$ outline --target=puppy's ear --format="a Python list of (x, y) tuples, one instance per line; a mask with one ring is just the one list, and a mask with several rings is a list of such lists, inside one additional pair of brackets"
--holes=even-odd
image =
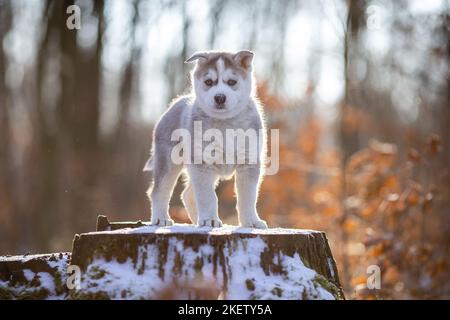
[(253, 51), (243, 50), (238, 52), (234, 55), (234, 59), (238, 65), (242, 67), (247, 70), (248, 70), (251, 68), (254, 55)]
[(203, 60), (207, 60), (208, 58), (208, 53), (206, 52), (196, 52), (189, 58), (185, 61), (185, 63), (189, 63), (198, 60), (202, 61)]

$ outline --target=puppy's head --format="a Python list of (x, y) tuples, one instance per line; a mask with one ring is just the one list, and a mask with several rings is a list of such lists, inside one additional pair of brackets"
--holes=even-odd
[(240, 51), (236, 53), (211, 51), (209, 52), (198, 52), (191, 56), (186, 62), (192, 62), (196, 61), (196, 66), (193, 71), (192, 78), (195, 94), (200, 106), (209, 116), (223, 119), (230, 118), (240, 113), (247, 105), (252, 94), (253, 84), (252, 68), (253, 52), (249, 51)]

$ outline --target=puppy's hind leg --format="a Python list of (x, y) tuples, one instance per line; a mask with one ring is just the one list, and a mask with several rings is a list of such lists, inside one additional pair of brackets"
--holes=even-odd
[(173, 164), (170, 160), (166, 161), (162, 159), (155, 159), (154, 178), (153, 185), (149, 188), (147, 193), (151, 201), (151, 225), (169, 226), (174, 224), (168, 213), (169, 203), (174, 188), (181, 171), (182, 166)]
[(197, 216), (198, 218), (197, 208), (195, 200), (195, 195), (192, 186), (189, 182), (186, 182), (186, 186), (181, 196), (186, 210), (187, 210), (189, 216), (193, 224), (197, 224)]

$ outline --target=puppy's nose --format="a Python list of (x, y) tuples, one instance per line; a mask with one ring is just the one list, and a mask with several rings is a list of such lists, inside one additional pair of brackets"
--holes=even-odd
[(223, 94), (218, 94), (214, 96), (214, 98), (215, 102), (219, 105), (223, 105), (224, 104), (226, 100), (226, 96)]

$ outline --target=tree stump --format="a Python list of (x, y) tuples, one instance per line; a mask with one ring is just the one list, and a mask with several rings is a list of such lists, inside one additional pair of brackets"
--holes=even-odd
[[(130, 222), (110, 223), (106, 217), (98, 216), (97, 231), (74, 236), (73, 253), (63, 253), (17, 256), (0, 256), (0, 299), (289, 299), (344, 299), (335, 263), (324, 232), (310, 230), (280, 229), (258, 230), (227, 226), (220, 228), (201, 228), (190, 225), (177, 225), (170, 227), (156, 227), (140, 222)], [(68, 271), (69, 262), (72, 266), (70, 275)]]
[(97, 225), (98, 231), (74, 236), (71, 264), (79, 267), (81, 271), (80, 289), (70, 291), (70, 298), (147, 299), (339, 299), (344, 299), (336, 267), (324, 232), (308, 230), (284, 229), (259, 230), (227, 226), (220, 228), (195, 227), (190, 225), (177, 225), (170, 227), (156, 227), (147, 225), (141, 222), (110, 223), (106, 217), (100, 216)]

